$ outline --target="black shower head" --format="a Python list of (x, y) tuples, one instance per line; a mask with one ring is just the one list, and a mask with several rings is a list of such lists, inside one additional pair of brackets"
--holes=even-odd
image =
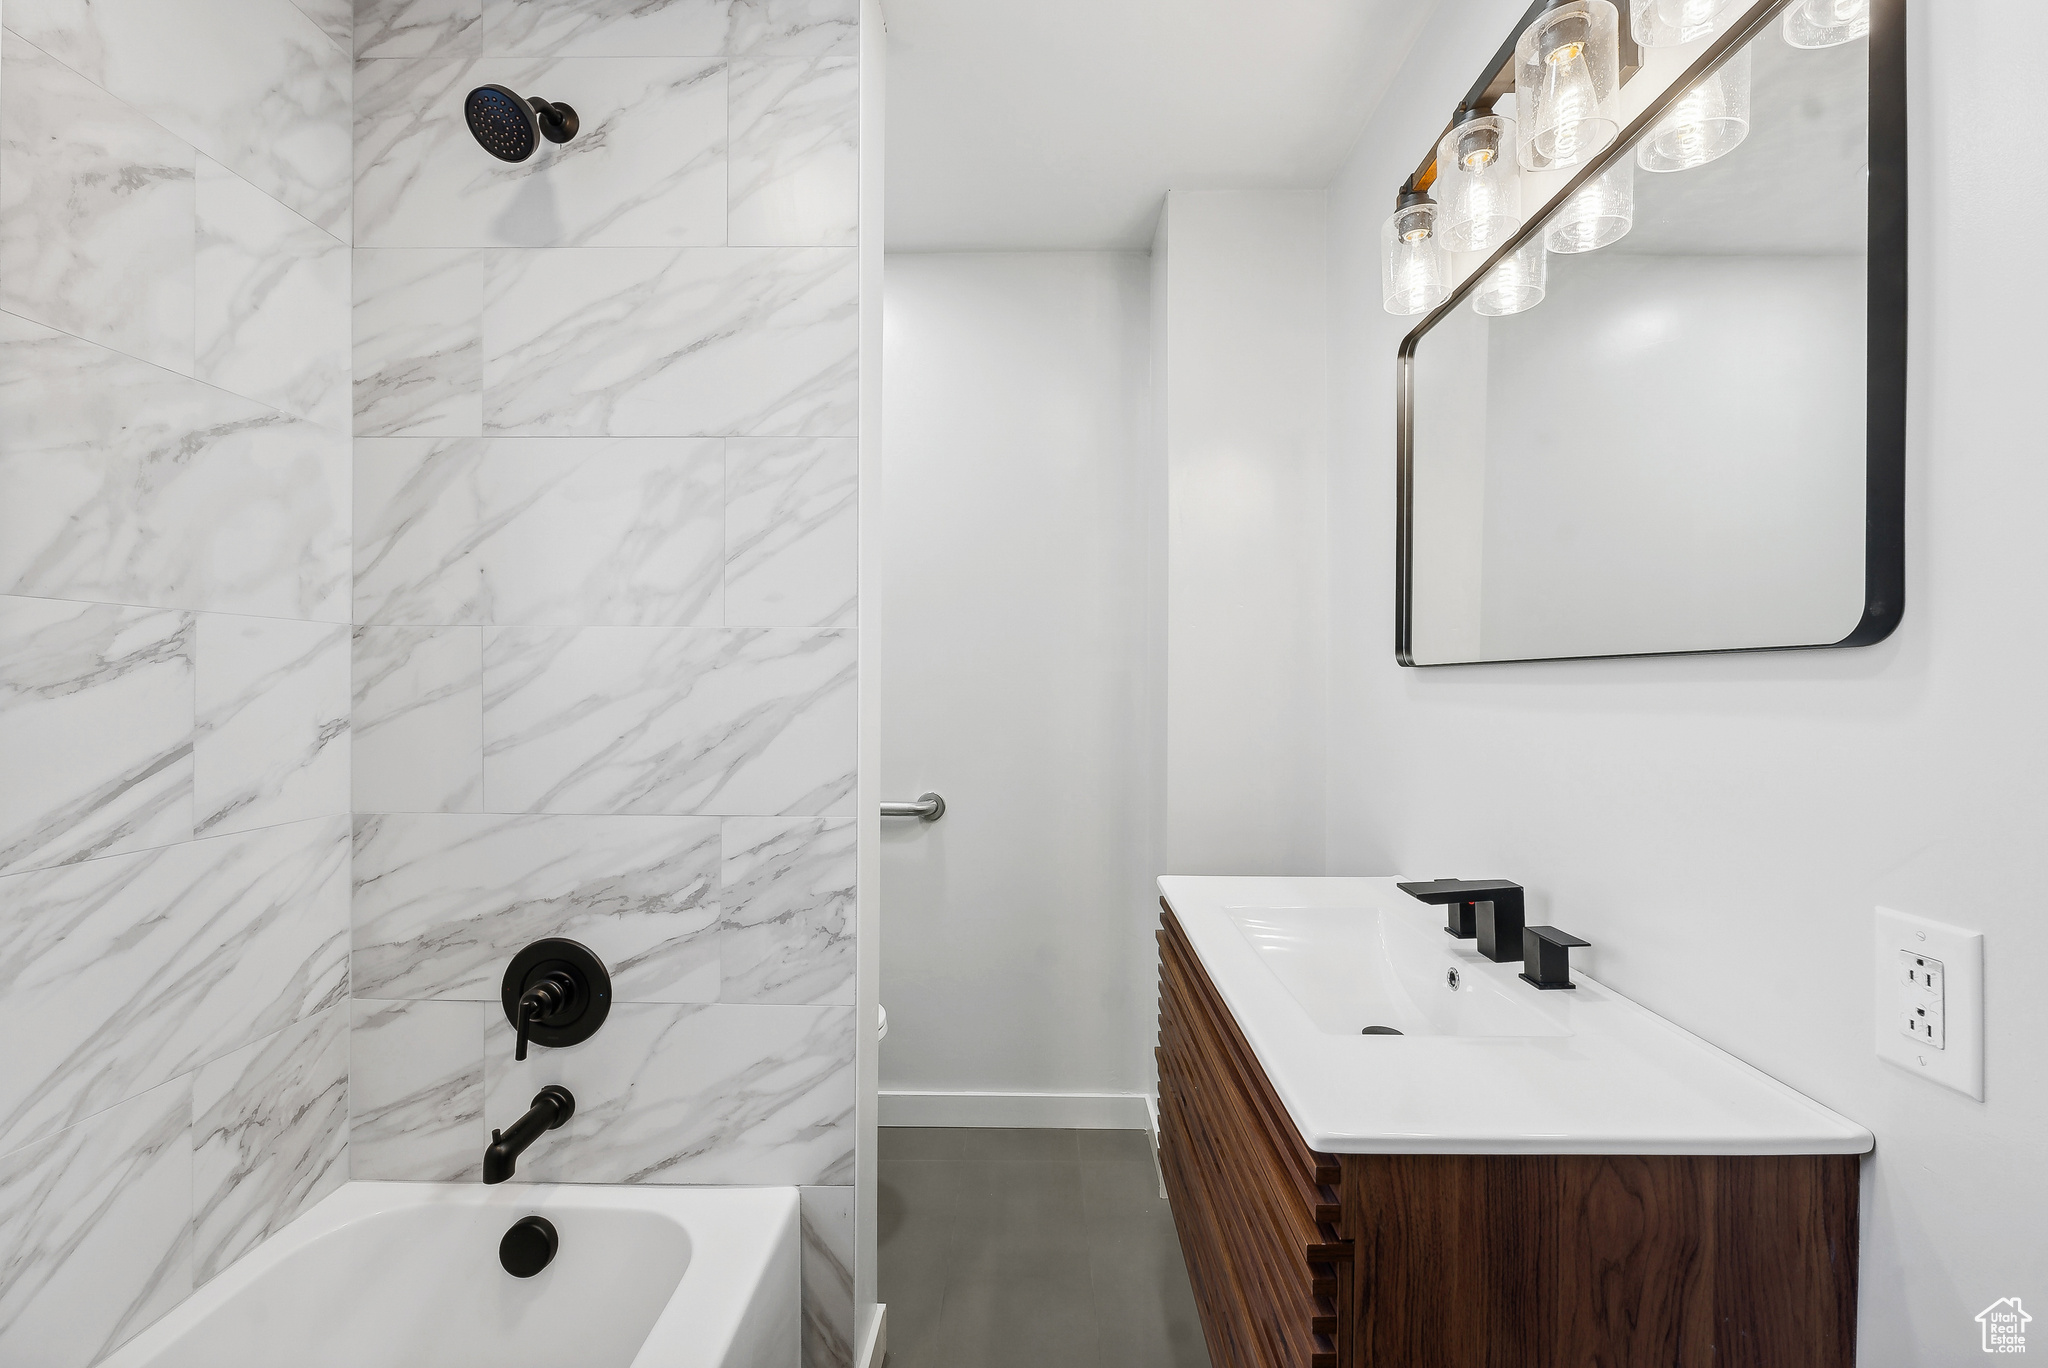
[(480, 144), (495, 157), (508, 162), (522, 162), (534, 155), (540, 136), (559, 144), (571, 140), (579, 130), (578, 114), (570, 106), (537, 98), (523, 99), (502, 85), (487, 85), (471, 90), (465, 103), (465, 115), (470, 130)]

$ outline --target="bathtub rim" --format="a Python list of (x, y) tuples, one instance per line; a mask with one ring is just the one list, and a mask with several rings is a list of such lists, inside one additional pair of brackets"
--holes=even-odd
[[(689, 1233), (691, 1260), (629, 1368), (722, 1368), (762, 1361), (749, 1342), (781, 1338), (776, 1329), (787, 1328), (793, 1350), (800, 1327), (800, 1191), (796, 1186), (710, 1187), (602, 1184), (510, 1183), (499, 1185), (365, 1180), (348, 1182), (292, 1220), (96, 1364), (94, 1368), (146, 1368), (180, 1336), (298, 1250), (384, 1212), (427, 1206), (504, 1209), (507, 1219), (565, 1209), (653, 1211), (671, 1217)], [(787, 1276), (788, 1285), (779, 1307), (767, 1284)]]

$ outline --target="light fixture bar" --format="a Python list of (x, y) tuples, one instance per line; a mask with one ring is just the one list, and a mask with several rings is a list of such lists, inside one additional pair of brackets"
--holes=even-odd
[[(1498, 51), (1484, 73), (1468, 91), (1458, 107), (1460, 112), (1469, 110), (1490, 114), (1501, 99), (1514, 95), (1516, 44), (1529, 25), (1555, 4), (1555, 0), (1534, 0)], [(1626, 3), (1619, 5), (1619, 37), (1620, 83), (1624, 86), (1642, 69), (1642, 45), (1636, 41)], [(1432, 141), (1428, 152), (1408, 181), (1416, 188), (1427, 192), (1437, 179), (1436, 148), (1458, 120), (1456, 113)]]
[[(1579, 167), (1550, 203), (1562, 205), (1624, 157), (1635, 157), (1635, 146), (1687, 91), (1729, 61), (1799, 0), (1761, 0), (1738, 21), (1712, 41), (1693, 65), (1621, 131), (1606, 150)], [(1405, 352), (1445, 314), (1471, 296), (1487, 271), (1525, 244), (1527, 234), (1547, 232), (1548, 216), (1532, 214), (1514, 241), (1492, 255), (1445, 297), (1404, 339)], [(1905, 0), (1878, 0), (1878, 3), (1897, 4)]]

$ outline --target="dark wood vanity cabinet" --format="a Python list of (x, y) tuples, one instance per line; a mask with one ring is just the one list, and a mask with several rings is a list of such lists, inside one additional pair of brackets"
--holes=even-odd
[(1181, 1243), (1197, 1298), (1214, 1368), (1331, 1368), (1352, 1361), (1339, 1350), (1350, 1334), (1347, 1289), (1352, 1246), (1338, 1233), (1344, 1221), (1339, 1162), (1307, 1149), (1169, 909), (1161, 936), (1159, 1082), (1160, 1159)]
[(1323, 1155), (1307, 1148), (1167, 904), (1162, 902), (1159, 1040), (1160, 1160), (1215, 1368), (1851, 1368), (1855, 1360), (1857, 1156)]

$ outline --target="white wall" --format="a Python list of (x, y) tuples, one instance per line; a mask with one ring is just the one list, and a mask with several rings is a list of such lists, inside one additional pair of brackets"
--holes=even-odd
[[(1403, 671), (1392, 661), (1393, 357), (1404, 323), (1380, 312), (1375, 242), (1396, 185), (1524, 6), (1520, 0), (1475, 0), (1439, 9), (1334, 192), (1336, 441), (1331, 483), (1333, 644), (1329, 871), (1505, 875), (1529, 884), (1540, 916), (1591, 938), (1589, 971), (1703, 1036), (1874, 1129), (1879, 1149), (1866, 1167), (1860, 1361), (1875, 1368), (1918, 1368), (1978, 1361), (1976, 1313), (1999, 1296), (2047, 1304), (2048, 998), (2031, 981), (2048, 967), (2048, 919), (2044, 914), (2048, 646), (2038, 606), (2048, 589), (2048, 555), (2037, 526), (2048, 488), (2035, 409), (2043, 283), (1979, 244), (1985, 223), (2037, 223), (2048, 210), (2048, 183), (1995, 169), (2007, 92), (2024, 84), (2048, 35), (2048, 10), (2008, 0), (1911, 7), (1914, 222), (1908, 609), (1889, 643), (1853, 652)], [(1987, 935), (1987, 1101), (1978, 1103), (1882, 1064), (1872, 1052), (1870, 919), (1879, 903), (1981, 929)]]
[(1156, 344), (1159, 434), (1168, 484), (1166, 596), (1166, 836), (1162, 872), (1254, 874), (1312, 869), (1321, 862), (1327, 571), (1322, 506), (1328, 448), (1328, 273), (1324, 195), (1320, 192), (1176, 192), (1169, 196), (1155, 248), (1154, 278), (1163, 283)]
[(891, 1030), (880, 1055), (882, 1090), (1065, 1094), (1142, 1093), (1150, 1084), (1154, 812), (1150, 729), (1159, 688), (1151, 661), (1147, 516), (1160, 497), (1147, 466), (1148, 263), (1135, 253), (893, 255), (888, 259), (882, 600), (886, 609), (882, 778), (890, 800), (938, 789), (950, 806), (939, 823), (887, 822), (883, 838), (887, 935), (881, 979)]

